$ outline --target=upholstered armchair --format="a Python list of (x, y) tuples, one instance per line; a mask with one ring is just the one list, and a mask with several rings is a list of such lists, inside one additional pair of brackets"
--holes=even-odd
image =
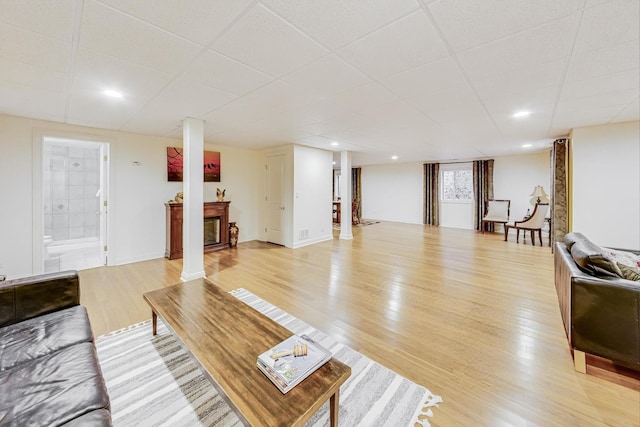
[(530, 217), (520, 221), (516, 221), (513, 223), (507, 223), (505, 226), (505, 241), (507, 241), (510, 228), (515, 228), (517, 233), (516, 241), (519, 242), (519, 238), (520, 230), (531, 231), (532, 246), (533, 244), (535, 247), (535, 232), (537, 231), (541, 247), (542, 245), (542, 235), (541, 231), (544, 224), (546, 215), (549, 208), (549, 203), (539, 203), (535, 205), (534, 210)]
[(498, 223), (504, 225), (509, 221), (510, 209), (510, 200), (499, 200), (491, 199), (487, 201), (485, 212), (486, 211), (485, 215), (481, 221), (481, 232), (484, 233), (487, 225), (490, 227), (490, 231), (493, 231), (494, 224)]

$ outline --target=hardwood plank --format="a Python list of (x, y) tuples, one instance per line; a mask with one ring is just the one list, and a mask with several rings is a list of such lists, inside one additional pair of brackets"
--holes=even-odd
[[(549, 425), (640, 426), (640, 379), (634, 374), (587, 365), (587, 375), (576, 372), (560, 316), (554, 284), (553, 263), (550, 247), (516, 243), (514, 235), (505, 243), (503, 234), (385, 222), (364, 227), (353, 227), (354, 240), (340, 240), (334, 232), (334, 240), (294, 249), (258, 242), (240, 243), (237, 248), (204, 255), (206, 275), (226, 290), (244, 288), (328, 334), (444, 398), (432, 422), (433, 426), (523, 424)], [(139, 263), (81, 271), (82, 303), (87, 306), (96, 335), (150, 318), (150, 312), (142, 297), (142, 293), (180, 282), (181, 261), (159, 259)]]

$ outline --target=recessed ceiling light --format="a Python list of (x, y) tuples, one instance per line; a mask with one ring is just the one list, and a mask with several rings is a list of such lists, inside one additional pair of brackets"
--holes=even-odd
[(523, 148), (531, 148), (532, 146), (532, 144), (528, 143), (527, 144), (523, 144), (522, 147)]
[(521, 118), (529, 116), (531, 113), (528, 111), (520, 111), (513, 114), (512, 117), (517, 118)]
[(108, 89), (103, 92), (106, 96), (107, 96), (115, 98), (123, 98), (123, 94), (120, 92), (115, 90), (109, 89)]
[(391, 157), (392, 160), (397, 160), (398, 158), (398, 156), (396, 155), (394, 155), (392, 156)]
[(333, 161), (332, 164), (335, 165), (336, 163), (336, 161)]
[(339, 144), (338, 142), (334, 141), (331, 143), (331, 146), (338, 146)]

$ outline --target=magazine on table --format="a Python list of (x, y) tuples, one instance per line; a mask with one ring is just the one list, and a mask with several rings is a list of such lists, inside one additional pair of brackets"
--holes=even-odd
[(258, 367), (276, 386), (283, 394), (287, 392), (323, 365), (332, 357), (332, 353), (306, 335), (293, 335), (272, 348), (259, 355), (257, 362)]

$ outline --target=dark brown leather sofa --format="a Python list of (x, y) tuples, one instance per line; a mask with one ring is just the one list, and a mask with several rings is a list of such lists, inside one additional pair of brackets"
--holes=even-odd
[(79, 277), (75, 271), (47, 274), (0, 282), (0, 426), (111, 426), (110, 402), (97, 358), (93, 337), (86, 309), (80, 305)]
[(556, 242), (554, 249), (555, 283), (562, 318), (570, 346), (573, 350), (575, 370), (586, 373), (586, 354), (596, 355), (610, 360), (617, 364), (640, 372), (640, 282), (625, 279), (617, 276), (609, 270), (611, 260), (602, 255), (602, 248), (589, 241), (586, 237), (579, 233), (570, 233), (565, 236), (564, 242)]

